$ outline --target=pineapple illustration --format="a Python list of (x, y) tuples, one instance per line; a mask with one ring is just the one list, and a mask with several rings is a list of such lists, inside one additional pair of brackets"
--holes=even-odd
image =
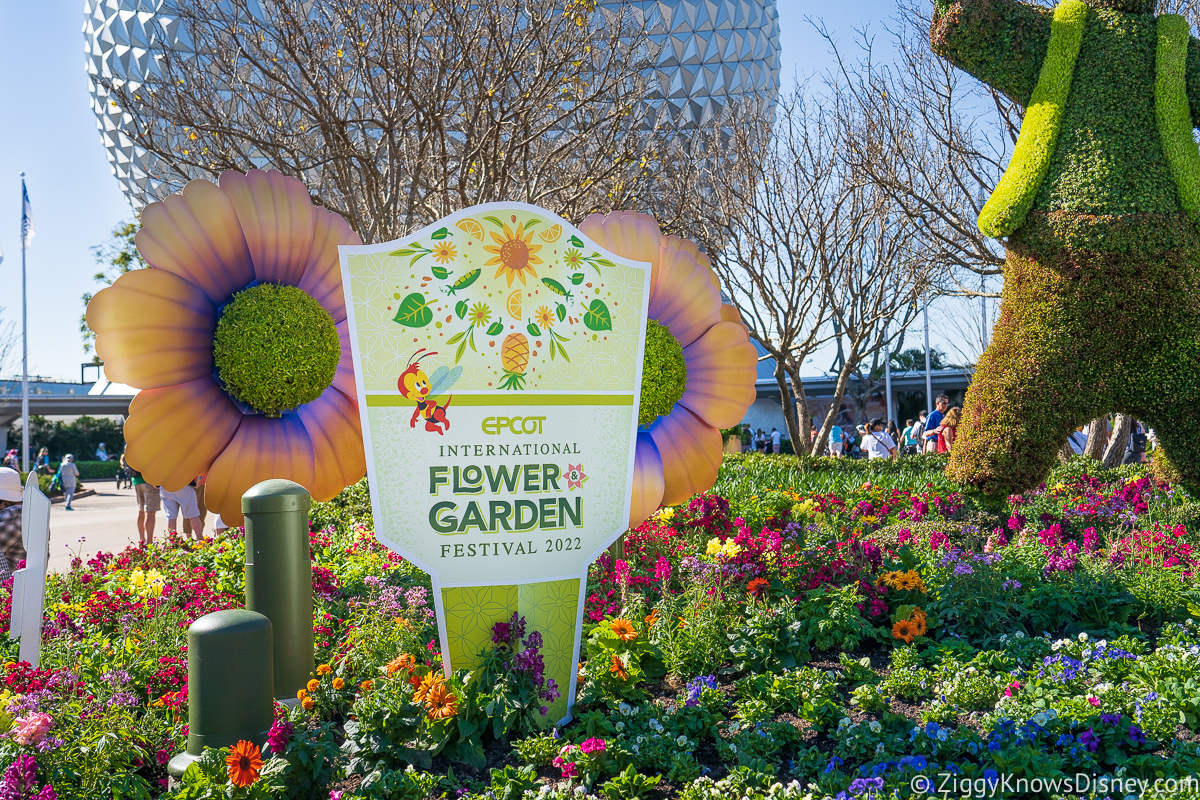
[(501, 353), (502, 365), (505, 371), (500, 386), (507, 389), (519, 390), (524, 388), (525, 372), (528, 365), (530, 352), (529, 344), (526, 336), (518, 331), (508, 335), (502, 344)]

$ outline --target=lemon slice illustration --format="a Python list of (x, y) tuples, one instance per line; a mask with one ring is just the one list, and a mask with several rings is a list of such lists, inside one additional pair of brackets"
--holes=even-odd
[(556, 241), (560, 238), (562, 231), (561, 225), (556, 224), (551, 227), (539, 233), (539, 238), (548, 243), (552, 243)]
[(474, 238), (479, 241), (483, 241), (484, 237), (484, 230), (481, 224), (477, 221), (471, 218), (466, 218), (456, 223), (456, 227), (465, 232)]
[(507, 298), (506, 307), (509, 314), (513, 319), (520, 321), (522, 318), (522, 293), (519, 289), (511, 293)]

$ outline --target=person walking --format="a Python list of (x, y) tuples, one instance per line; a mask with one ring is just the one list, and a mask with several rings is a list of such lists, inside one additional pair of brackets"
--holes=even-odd
[(842, 428), (835, 423), (831, 429), (829, 439), (829, 448), (831, 456), (837, 458), (843, 457), (845, 453), (845, 447), (844, 434)]
[[(204, 500), (204, 495), (207, 473), (196, 478), (195, 485), (195, 491), (200, 526), (202, 529), (206, 521), (207, 511)], [(183, 528), (185, 538), (192, 533), (192, 527), (191, 520), (185, 517), (183, 521)], [(203, 537), (197, 536), (198, 539)]]
[(1145, 461), (1148, 441), (1148, 437), (1145, 431), (1144, 427), (1140, 421), (1136, 421), (1134, 429), (1131, 433), (1128, 440), (1126, 452), (1123, 459), (1123, 464), (1141, 463)]
[(895, 441), (884, 429), (884, 421), (880, 418), (874, 418), (867, 426), (863, 442), (866, 450), (868, 459), (887, 458), (894, 458), (898, 452)]
[(102, 462), (106, 462), (109, 460), (109, 456), (107, 452), (105, 443), (100, 442), (95, 453), (95, 460)]
[(59, 469), (59, 473), (65, 497), (65, 510), (73, 511), (72, 503), (76, 490), (80, 473), (72, 454), (66, 454)]
[(772, 448), (771, 452), (778, 455), (781, 451), (781, 433), (773, 426), (770, 436), (771, 448)]
[(0, 467), (16, 470), (18, 469), (18, 451), (14, 449), (8, 451), (0, 462)]
[(941, 432), (941, 425), (945, 415), (949, 408), (950, 402), (947, 395), (941, 394), (936, 398), (935, 409), (928, 417), (923, 433), (924, 452), (929, 453), (938, 452), (938, 437)]
[(23, 493), (19, 473), (13, 469), (0, 467), (0, 557), (0, 579), (7, 579), (27, 555), (23, 544), (22, 525)]
[(165, 512), (167, 516), (167, 525), (169, 533), (177, 533), (177, 519), (182, 514), (184, 518), (190, 522), (191, 532), (197, 542), (203, 539), (203, 525), (199, 516), (199, 510), (196, 498), (195, 479), (189, 484), (174, 492), (159, 488)]
[(138, 506), (138, 517), (137, 522), (139, 534), (139, 543), (144, 547), (149, 547), (153, 542), (156, 515), (161, 505), (161, 495), (158, 487), (146, 482), (139, 471), (129, 467), (131, 483), (134, 489)]
[(761, 453), (766, 452), (766, 440), (767, 438), (762, 428), (759, 428), (753, 438), (754, 450)]
[(957, 407), (953, 407), (948, 410), (942, 422), (942, 430), (938, 440), (938, 453), (950, 453), (957, 435), (957, 428), (961, 420), (961, 408)]
[(50, 457), (47, 448), (43, 447), (40, 450), (34, 462), (36, 471), (40, 474), (51, 474), (50, 463)]
[(894, 420), (889, 419), (886, 426), (886, 431), (896, 444), (898, 449), (899, 448), (902, 437), (897, 425)]

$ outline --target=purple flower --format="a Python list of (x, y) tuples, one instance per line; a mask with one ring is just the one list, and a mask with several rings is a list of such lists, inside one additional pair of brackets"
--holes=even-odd
[(689, 683), (686, 688), (688, 694), (685, 702), (685, 706), (694, 706), (698, 705), (699, 699), (705, 689), (718, 690), (718, 685), (713, 675), (699, 676)]
[(1109, 725), (1116, 725), (1120, 720), (1120, 715), (1114, 714), (1102, 714), (1100, 717), (1102, 723)]
[(1011, 590), (1018, 589), (1022, 588), (1022, 584), (1018, 581), (1014, 579), (1010, 579), (1005, 581), (1002, 585), (1003, 590)]
[(1087, 731), (1079, 735), (1079, 742), (1087, 748), (1089, 752), (1097, 752), (1099, 745), (1099, 738), (1090, 727)]
[(274, 720), (268, 734), (267, 743), (273, 753), (277, 755), (282, 755), (286, 750), (288, 742), (293, 732), (294, 727), (292, 722), (285, 717), (279, 717)]
[(1140, 727), (1135, 724), (1131, 724), (1128, 733), (1128, 739), (1131, 744), (1142, 745), (1142, 746), (1146, 745), (1146, 738)]

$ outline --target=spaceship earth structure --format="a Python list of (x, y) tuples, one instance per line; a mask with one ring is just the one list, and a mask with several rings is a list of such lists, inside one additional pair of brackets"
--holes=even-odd
[[(631, 0), (644, 16), (653, 41), (661, 46), (646, 102), (656, 120), (675, 123), (686, 132), (706, 124), (730, 102), (748, 95), (773, 103), (779, 87), (779, 23), (775, 0)], [(131, 118), (100, 85), (98, 78), (118, 79), (134, 88), (157, 70), (156, 54), (167, 48), (186, 53), (194, 52), (186, 31), (174, 11), (174, 0), (85, 0), (84, 33), (86, 62), (93, 107), (112, 169), (134, 208), (163, 199), (181, 186), (177, 176), (168, 176), (157, 158), (136, 145), (128, 134)], [(612, 6), (621, 0), (600, 0), (599, 7)]]

